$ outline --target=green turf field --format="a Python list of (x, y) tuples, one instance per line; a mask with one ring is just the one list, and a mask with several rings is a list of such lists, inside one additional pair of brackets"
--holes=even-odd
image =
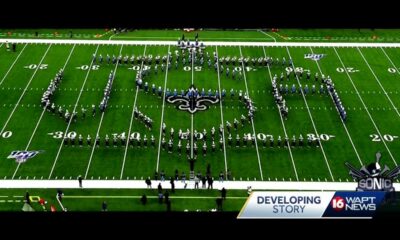
[[(111, 189), (93, 190), (89, 189), (75, 190), (64, 190), (60, 205), (56, 198), (57, 192), (55, 189), (44, 189), (40, 190), (36, 189), (21, 190), (15, 189), (2, 189), (0, 192), (0, 212), (7, 211), (20, 211), (24, 205), (26, 191), (30, 196), (32, 208), (37, 212), (49, 211), (52, 205), (59, 211), (79, 212), (90, 211), (96, 212), (101, 210), (103, 201), (107, 202), (108, 211), (126, 211), (145, 212), (152, 211), (165, 212), (167, 209), (165, 200), (161, 203), (159, 202), (157, 189), (131, 190), (121, 190)], [(220, 190), (176, 190), (174, 194), (170, 192), (171, 208), (172, 211), (207, 212), (217, 207), (215, 200), (221, 196)], [(227, 192), (226, 200), (223, 203), (223, 211), (239, 211), (245, 202), (248, 196), (246, 191), (239, 191), (231, 190)], [(43, 198), (47, 203), (44, 209), (38, 202), (39, 198)], [(147, 198), (146, 206), (142, 204), (141, 198), (145, 194)]]
[(118, 40), (176, 40), (184, 34), (187, 37), (194, 38), (195, 34), (198, 33), (204, 41), (253, 41), (257, 42), (270, 41), (276, 41), (280, 42), (284, 41), (307, 42), (396, 42), (400, 41), (400, 32), (396, 29), (273, 29), (236, 30), (228, 29), (222, 31), (217, 29), (202, 29), (202, 30), (186, 33), (181, 30), (132, 30), (125, 32), (110, 35), (107, 39)]
[(400, 31), (397, 29), (247, 29), (243, 30), (239, 29), (196, 29), (196, 31), (187, 32), (182, 29), (165, 29), (161, 30), (153, 29), (119, 29), (119, 31), (112, 29), (0, 29), (0, 38), (17, 38), (40, 39), (80, 39), (111, 40), (145, 40), (149, 41), (162, 40), (176, 40), (184, 35), (188, 38), (194, 38), (198, 32), (203, 41), (233, 41), (274, 42), (274, 41), (281, 42), (356, 42), (400, 42)]
[[(207, 140), (197, 140), (198, 154), (194, 170), (205, 176), (207, 165), (211, 165), (211, 176), (218, 179), (221, 172), (225, 175), (230, 172), (231, 180), (296, 181), (352, 181), (344, 164), (346, 160), (357, 167), (373, 162), (377, 151), (382, 153), (382, 163), (392, 168), (398, 164), (400, 151), (400, 126), (399, 122), (400, 86), (400, 48), (362, 47), (258, 47), (206, 46), (205, 51), (211, 56), (212, 64), (210, 69), (207, 63), (184, 64), (180, 61), (175, 67), (177, 46), (137, 45), (57, 44), (18, 44), (16, 52), (7, 51), (5, 44), (0, 44), (0, 154), (1, 158), (0, 179), (76, 179), (79, 174), (86, 179), (117, 180), (154, 178), (155, 172), (165, 172), (167, 178), (175, 176), (175, 169), (189, 176), (189, 164), (186, 154), (186, 144), (189, 143), (191, 157), (193, 141), (182, 139), (182, 156), (177, 151), (179, 129), (200, 132), (207, 131)], [(152, 84), (165, 90), (186, 90), (193, 84), (200, 90), (227, 90), (227, 96), (219, 103), (210, 105), (209, 109), (192, 114), (178, 109), (151, 91)], [(72, 113), (75, 108), (78, 114), (78, 120), (69, 122), (59, 116), (43, 109), (40, 104), (41, 97), (60, 68), (64, 68), (64, 76), (52, 99), (55, 104)], [(140, 56), (163, 56), (172, 53), (171, 69), (162, 72), (160, 65), (156, 75), (154, 58), (152, 64), (135, 60), (134, 64), (106, 64), (105, 55)], [(246, 105), (237, 98), (240, 91), (249, 95), (257, 109), (253, 122), (247, 121), (236, 130), (232, 129), (232, 147), (228, 143), (228, 131), (225, 126), (222, 134), (218, 133), (219, 125), (247, 115)], [(276, 61), (270, 66), (255, 64), (218, 64), (218, 70), (223, 65), (224, 69), (219, 75), (214, 69), (213, 55), (215, 51), (220, 58), (230, 56), (256, 58), (270, 56)], [(330, 95), (318, 93), (322, 74), (331, 76), (348, 116), (346, 121), (342, 122)], [(289, 94), (283, 95), (289, 110), (287, 119), (282, 119), (272, 94), (272, 79), (275, 73), (278, 77), (277, 84), (289, 85)], [(236, 38), (240, 41), (266, 36), (254, 30), (254, 35), (247, 35), (243, 32), (227, 31), (220, 33), (201, 33), (200, 38), (217, 37), (225, 41)], [(111, 69), (115, 75), (107, 110), (102, 114), (98, 109)], [(277, 140), (280, 135), (284, 139), (286, 135), (290, 138), (304, 136), (305, 147), (277, 147)], [(121, 139), (114, 147), (112, 140), (114, 135), (118, 137), (148, 137), (148, 146), (121, 144)], [(143, 79), (150, 84), (148, 93), (136, 87), (135, 77), (139, 69), (150, 69), (150, 74)], [(8, 157), (14, 151), (40, 151), (37, 155), (20, 164)], [(175, 130), (172, 153), (161, 147), (162, 131), (162, 121), (167, 125), (165, 139), (168, 144), (170, 128)], [(153, 120), (153, 128), (148, 130), (142, 122), (133, 116), (134, 107)], [(62, 138), (65, 134), (70, 137), (82, 135), (84, 140), (82, 148), (75, 140), (75, 146), (63, 144)], [(309, 94), (290, 93), (293, 84), (298, 88), (299, 84), (310, 87)], [(257, 135), (256, 145), (249, 142), (246, 146), (241, 139), (245, 135)], [(305, 53), (326, 54), (318, 61), (304, 58)], [(307, 136), (320, 140), (321, 146), (307, 146)], [(216, 152), (211, 151), (212, 142), (210, 133), (212, 126), (216, 131), (215, 136)], [(92, 62), (92, 54), (104, 56), (103, 63)], [(167, 40), (181, 36), (167, 33), (161, 37)], [(303, 70), (302, 77), (295, 78), (293, 70)], [(109, 148), (105, 146), (104, 139), (107, 134), (111, 139)], [(97, 134), (101, 139), (99, 148), (93, 144)], [(279, 76), (287, 71), (291, 74), (281, 82)], [(206, 156), (201, 152), (204, 141), (208, 147)], [(86, 118), (82, 117), (81, 108), (87, 108)], [(240, 136), (240, 146), (236, 147), (236, 134)], [(91, 135), (92, 143), (89, 147), (85, 139)], [(220, 136), (225, 139), (222, 150), (219, 143)], [(151, 136), (155, 137), (155, 147), (150, 145)], [(92, 116), (92, 105), (96, 105), (96, 115)], [(311, 93), (312, 84), (316, 84), (316, 93)], [(99, 206), (88, 204), (88, 209), (92, 210)], [(232, 79), (232, 69), (236, 70), (237, 77)], [(263, 137), (267, 138), (267, 146), (263, 147)], [(305, 76), (308, 71), (312, 74), (308, 81)], [(271, 135), (274, 139), (274, 146), (270, 147)], [(314, 77), (316, 72), (320, 75), (317, 82)], [(234, 97), (229, 96), (232, 88), (235, 93)], [(293, 67), (288, 64), (290, 57), (293, 61)], [(227, 67), (231, 72), (226, 76)], [(238, 79), (239, 71), (243, 77)], [(282, 64), (283, 57), (287, 63)]]
[(113, 31), (109, 29), (0, 29), (0, 38), (26, 38), (47, 39), (108, 39), (113, 33)]

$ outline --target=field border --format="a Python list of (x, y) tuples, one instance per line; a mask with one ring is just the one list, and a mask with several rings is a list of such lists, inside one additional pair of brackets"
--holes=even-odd
[[(215, 182), (214, 186), (216, 189), (224, 187), (231, 189), (246, 189), (250, 186), (254, 189), (279, 190), (354, 190), (358, 184), (354, 182), (328, 182), (276, 181), (226, 181), (224, 182)], [(211, 42), (205, 42), (206, 46), (259, 47), (330, 47), (334, 48), (335, 52), (343, 66), (344, 66), (335, 48), (343, 48), (347, 47), (354, 48), (381, 48), (394, 67), (393, 63), (382, 48), (400, 48), (400, 43), (365, 43), (343, 42), (334, 43), (320, 42)], [(176, 46), (176, 41), (147, 41), (103, 40), (70, 40), (48, 39), (0, 39), (0, 46), (6, 42), (10, 42), (23, 44), (51, 44), (46, 52), (50, 49), (51, 45), (63, 44), (80, 45), (97, 45), (96, 53), (100, 45), (119, 45), (130, 46), (134, 45), (153, 46)], [(77, 180), (0, 180), (0, 189), (11, 188), (79, 188)], [(122, 188), (133, 189), (142, 189), (146, 188), (144, 181), (140, 180), (84, 180), (84, 188), (118, 189)], [(178, 189), (187, 187), (177, 182), (175, 187)], [(12, 68), (27, 45), (25, 45), (23, 49), (10, 68)], [(49, 177), (50, 178), (56, 164), (58, 156), (57, 156)], [(394, 187), (400, 188), (400, 183), (393, 183)], [(86, 79), (91, 71), (89, 70), (84, 81), (83, 86), (85, 85)], [(351, 81), (351, 78), (346, 71), (347, 76)], [(61, 142), (59, 151), (63, 147)], [(392, 160), (397, 164), (392, 155)], [(153, 183), (159, 183), (159, 181), (153, 181)], [(189, 188), (192, 188), (190, 181)], [(167, 184), (165, 188), (170, 187)], [(79, 101), (79, 96), (77, 102)]]
[[(249, 46), (292, 47), (377, 47), (400, 47), (400, 43), (366, 43), (344, 42), (339, 42), (335, 43), (329, 42), (225, 42), (207, 41), (204, 46)], [(10, 42), (17, 43), (47, 44), (85, 44), (92, 45), (90, 44), (99, 45), (151, 45), (160, 46), (177, 45), (177, 41), (158, 41), (144, 40), (140, 41), (132, 40), (70, 40), (48, 39), (16, 39), (10, 38), (8, 39), (0, 39), (0, 43)]]
[[(46, 188), (57, 189), (120, 189), (146, 189), (147, 185), (144, 180), (84, 180), (81, 188), (79, 186), (78, 180), (0, 180), (0, 189), (42, 189)], [(308, 182), (286, 181), (226, 181), (222, 182), (214, 182), (213, 187), (215, 189), (222, 189), (223, 187), (230, 190), (248, 190), (248, 186), (253, 190), (307, 190), (328, 191), (347, 190), (354, 191), (357, 186), (357, 182)], [(194, 189), (194, 181), (186, 181), (186, 184), (176, 180), (175, 189)], [(153, 190), (160, 183), (163, 189), (170, 189), (171, 187), (169, 181), (154, 180), (152, 182)], [(400, 189), (400, 183), (393, 183), (393, 185), (396, 189)], [(202, 190), (207, 191), (204, 187)]]

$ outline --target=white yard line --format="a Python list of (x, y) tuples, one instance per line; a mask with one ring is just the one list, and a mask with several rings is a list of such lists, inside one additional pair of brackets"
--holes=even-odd
[[(85, 172), (84, 179), (86, 179), (88, 174), (91, 163), (96, 146), (95, 142), (98, 135), (100, 131), (102, 123), (104, 117), (105, 111), (103, 111), (101, 116), (99, 124), (97, 129), (96, 134), (93, 139), (93, 144), (91, 152), (89, 159), (89, 160), (86, 171)], [(116, 65), (117, 66), (119, 61), (118, 60)]]
[(112, 34), (109, 38), (109, 41), (113, 40), (111, 39), (117, 34)]
[[(357, 186), (357, 182), (328, 182), (324, 181), (318, 182), (278, 181), (215, 181), (213, 184), (214, 189), (221, 189), (223, 187), (229, 190), (246, 190), (250, 185), (253, 190), (292, 190), (296, 191), (303, 190), (330, 191), (346, 190), (353, 191)], [(9, 188), (14, 189), (41, 189), (45, 188), (60, 189), (79, 189), (79, 187), (76, 180), (0, 180), (0, 189), (5, 189)], [(147, 187), (144, 180), (85, 180), (84, 183), (86, 189), (146, 189)], [(170, 189), (171, 187), (169, 181), (152, 181), (152, 187), (157, 186), (160, 182), (163, 189)], [(185, 189), (185, 183), (176, 180), (175, 185), (175, 189)], [(189, 183), (186, 189), (194, 189), (194, 184)], [(400, 183), (393, 183), (395, 189), (400, 189)], [(64, 196), (65, 199), (68, 196)]]
[[(25, 149), (25, 151), (28, 149), (33, 138), (39, 125), (44, 114), (46, 110), (46, 108), (44, 108), (38, 121), (31, 136)], [(13, 178), (15, 174), (18, 169), (19, 165), (21, 164), (19, 163), (17, 168), (13, 176)]]
[[(381, 47), (381, 49), (387, 58), (395, 69), (397, 74), (399, 74), (400, 76), (399, 68), (398, 68), (387, 54), (385, 50)], [(396, 110), (397, 112), (397, 108), (395, 108)]]
[(271, 32), (284, 40), (288, 40), (288, 37), (285, 37), (280, 34), (276, 32)]
[[(105, 111), (103, 111), (101, 117), (97, 130), (96, 134), (94, 138), (93, 144), (90, 156), (87, 168), (85, 174), (84, 179), (86, 179), (88, 174), (91, 163), (96, 146), (95, 141), (97, 140), (95, 140), (99, 134), (102, 124), (105, 113)], [(113, 74), (113, 79), (111, 84), (113, 85), (114, 84), (114, 80), (117, 72), (118, 64), (119, 66), (119, 61), (117, 61), (117, 62), (114, 69)], [(123, 45), (122, 44), (119, 53), (119, 55), (121, 55), (123, 47)]]
[[(255, 128), (253, 118), (251, 121), (254, 137), (256, 138), (255, 140), (255, 144), (256, 148), (257, 156), (259, 167), (261, 178), (262, 181), (263, 179), (263, 174), (262, 170), (260, 157), (258, 147), (257, 141), (257, 137), (255, 132)], [(246, 92), (248, 97), (250, 98), (249, 91), (248, 91), (246, 75), (245, 70), (244, 62), (242, 60), (242, 70), (245, 82)], [(242, 51), (240, 45), (239, 47), (240, 55), (243, 59), (243, 56)]]
[[(382, 136), (382, 135), (372, 117), (368, 109), (359, 93), (359, 92), (355, 85), (346, 68), (341, 58), (336, 49), (337, 48), (333, 48), (335, 52), (345, 71), (357, 95), (361, 101), (367, 113), (377, 132), (380, 138), (380, 139), (384, 139)], [(397, 163), (391, 152), (388, 147), (384, 140), (382, 142), (392, 159), (395, 165), (397, 166)]]
[[(37, 122), (34, 130), (26, 147), (24, 151), (27, 151), (32, 140), (41, 121), (44, 114), (46, 110), (46, 108), (43, 108), (43, 110), (39, 119)], [(13, 174), (11, 179), (15, 179), (14, 178), (17, 172), (18, 171), (21, 164), (20, 162), (19, 162)]]
[[(134, 196), (130, 195), (131, 196), (126, 195), (124, 196), (65, 196), (62, 198), (69, 199), (99, 199), (97, 198), (104, 199), (138, 199), (142, 198), (142, 195), (138, 195)], [(171, 196), (168, 198), (177, 199), (215, 199), (218, 197), (214, 196)], [(225, 198), (230, 199), (246, 199), (249, 197), (230, 197), (228, 196)], [(158, 196), (147, 196), (148, 199), (157, 199), (160, 197)]]
[(385, 48), (380, 47), (383, 52), (392, 65), (395, 69), (397, 74), (399, 74), (400, 76), (399, 68), (397, 67), (396, 66), (389, 56), (388, 55), (384, 49)]
[[(217, 62), (217, 68), (218, 84), (220, 96), (221, 96), (222, 91), (221, 90), (220, 71), (219, 68), (219, 62), (218, 47), (216, 46)], [(223, 147), (225, 166), (225, 172), (226, 174), (228, 170), (227, 165), (226, 149), (225, 140), (225, 133), (224, 135), (225, 130), (224, 128), (222, 132), (223, 142)], [(222, 97), (220, 97), (220, 109), (221, 121), (222, 127), (224, 124), (223, 112), (222, 101)]]
[[(289, 142), (287, 142), (287, 147), (289, 151), (289, 154), (291, 158), (292, 163), (296, 178), (297, 181), (299, 181), (299, 179), (296, 167), (292, 153), (291, 148)], [(285, 136), (285, 138), (288, 138), (285, 125), (283, 119), (281, 112), (280, 112), (278, 104), (276, 104), (277, 106), (277, 110), (279, 114), (281, 121)], [(268, 70), (270, 78), (270, 79), (272, 85), (272, 76), (271, 71), (269, 65), (267, 65)], [(264, 46), (263, 48), (264, 56), (267, 57), (266, 52)]]
[(63, 205), (57, 195), (56, 196), (57, 201), (64, 212), (65, 211), (66, 211)]
[[(12, 111), (2, 129), (0, 132), (0, 134), (2, 134), (7, 126), (14, 113), (16, 109), (19, 105), (20, 102), (24, 96), (30, 84), (37, 72), (39, 68), (40, 67), (37, 67), (30, 79), (28, 83), (15, 106)], [(40, 66), (42, 63), (49, 50), (52, 45), (50, 44), (46, 51), (42, 57), (38, 65), (36, 66)]]
[(136, 103), (139, 90), (139, 88), (137, 85), (135, 93), (134, 103), (132, 107), (132, 112), (131, 117), (130, 124), (128, 132), (127, 141), (126, 139), (126, 144), (125, 148), (123, 161), (121, 169), (120, 178), (122, 180), (126, 160), (127, 152), (129, 144), (129, 139), (131, 131), (133, 120), (134, 112), (135, 106), (136, 108)]
[[(400, 117), (400, 114), (397, 108), (394, 104), (391, 99), (388, 95), (386, 90), (384, 88), (380, 82), (380, 81), (373, 70), (372, 69), (368, 62), (359, 48), (357, 48), (360, 54), (364, 60), (374, 77), (377, 82), (383, 91), (384, 94), (387, 98), (391, 104), (393, 108), (396, 112), (399, 117)], [(396, 71), (398, 71), (397, 68)]]
[(258, 32), (262, 33), (270, 38), (274, 40), (274, 42), (277, 42), (276, 39), (269, 34), (268, 34), (265, 32), (261, 30), (258, 30)]
[[(319, 134), (316, 127), (312, 116), (307, 102), (305, 97), (303, 91), (301, 91), (302, 96), (306, 106), (309, 116), (315, 132), (318, 137), (319, 144), (321, 148), (323, 155), (324, 158), (330, 174), (332, 181), (335, 181), (329, 164), (323, 147), (322, 141), (319, 140)], [(292, 61), (293, 62), (293, 58), (292, 58), (289, 50), (287, 46), (286, 49), (289, 56)], [(297, 81), (300, 87), (301, 84), (298, 78), (297, 74), (295, 74)], [(295, 67), (294, 62), (292, 68), (295, 69)]]
[[(158, 36), (160, 37), (149, 37), (131, 36), (125, 36), (122, 35), (118, 36), (112, 36), (114, 40), (115, 39), (142, 39), (140, 40), (148, 39), (174, 39), (174, 40), (179, 38), (175, 37), (164, 37)], [(255, 38), (237, 37), (227, 37), (223, 38), (213, 37), (202, 37), (201, 40), (239, 40), (237, 39), (244, 40), (263, 40), (267, 39), (265, 37), (261, 38)], [(109, 40), (111, 40), (110, 38)], [(160, 40), (162, 41), (164, 40)]]
[[(194, 129), (194, 116), (192, 115), (195, 115), (191, 113), (191, 159), (193, 159), (193, 147), (194, 143), (193, 140), (194, 136), (193, 135), (194, 131), (193, 127)], [(191, 82), (193, 86), (194, 83), (194, 60), (195, 62), (194, 57), (194, 51), (192, 51), (192, 73)]]
[[(156, 172), (160, 171), (159, 170), (160, 155), (161, 149), (162, 128), (162, 126), (164, 119), (165, 98), (167, 83), (168, 75), (169, 57), (167, 59), (167, 64), (165, 78), (164, 84), (162, 108), (160, 124), (160, 129), (158, 149), (157, 159), (156, 168)], [(170, 45), (168, 48), (168, 55), (170, 51)]]
[[(46, 108), (43, 108), (43, 110), (39, 119), (40, 120), (38, 120), (33, 132), (32, 133), (27, 145), (25, 149), (25, 151), (27, 151), (29, 147), (39, 125), (40, 124), (44, 114), (46, 110)], [(65, 63), (62, 69), (65, 70), (66, 67), (74, 50), (76, 45), (74, 44)], [(12, 178), (13, 180), (15, 176), (20, 167), (21, 163), (18, 163), (17, 167), (12, 176)]]
[[(263, 46), (270, 47), (268, 46), (295, 47), (362, 47), (400, 47), (400, 43), (368, 43), (346, 42), (250, 42), (242, 41), (244, 42), (236, 41), (238, 42), (224, 41), (207, 41), (205, 46)], [(101, 44), (124, 45), (164, 45), (169, 45), (176, 46), (177, 41), (167, 41), (131, 40), (77, 40), (55, 39), (0, 39), (0, 43), (3, 43), (7, 41), (18, 43), (33, 43), (56, 44), (92, 44), (96, 45)]]
[(3, 82), (8, 75), (9, 73), (12, 69), (19, 58), (25, 49), (27, 45), (26, 43), (20, 52), (17, 57), (12, 64), (2, 79), (0, 83), (0, 87), (1, 86)]
[[(134, 110), (136, 106), (137, 98), (139, 90), (139, 88), (137, 85), (136, 89), (134, 101), (132, 108), (130, 123), (126, 143), (124, 154), (123, 162), (121, 170), (120, 179), (122, 179), (126, 160), (127, 152), (129, 144), (129, 140), (131, 132), (134, 115)], [(139, 72), (139, 74), (142, 70), (144, 63), (144, 58), (142, 58), (141, 66)], [(144, 57), (146, 52), (147, 46), (144, 47), (143, 57)]]
[[(345, 124), (342, 118), (339, 116), (340, 119), (345, 130), (353, 148), (362, 167), (363, 165), (363, 163), (358, 153), (357, 149), (356, 149), (351, 137)], [(320, 74), (323, 75), (323, 73), (318, 62), (319, 61), (315, 61), (319, 70)], [(331, 98), (334, 103), (333, 97), (330, 91), (328, 91)], [(313, 50), (310, 46), (311, 53), (314, 54)], [(335, 105), (336, 112), (337, 111), (339, 115), (339, 112)]]
[[(72, 118), (70, 118), (70, 119), (67, 126), (61, 139), (61, 142), (56, 156), (48, 178), (50, 179), (54, 170), (55, 166), (57, 162), (63, 146), (64, 144), (64, 136), (66, 136), (70, 127), (72, 120)], [(83, 92), (84, 87), (88, 78), (90, 72), (92, 68), (93, 62), (92, 60), (91, 62), (88, 70), (81, 88), (77, 99), (72, 112), (75, 112), (78, 105), (78, 103)], [(96, 55), (99, 47), (101, 45), (97, 45), (97, 47), (94, 54)]]

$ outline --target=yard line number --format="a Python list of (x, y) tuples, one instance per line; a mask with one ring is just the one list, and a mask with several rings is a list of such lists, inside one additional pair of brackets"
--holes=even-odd
[[(141, 65), (135, 65), (130, 68), (127, 69), (132, 70), (139, 71), (141, 68)], [(145, 70), (151, 69), (151, 67), (149, 66), (143, 65), (143, 68), (141, 69)]]
[[(258, 70), (249, 66), (248, 66), (244, 68), (247, 72), (254, 71)], [(240, 72), (242, 71), (242, 67), (235, 67), (235, 69), (234, 67), (235, 71)]]
[[(53, 138), (58, 139), (59, 139), (63, 138), (64, 134), (65, 133), (61, 131), (57, 131), (57, 132), (48, 133), (48, 135), (53, 136)], [(75, 138), (77, 135), (78, 134), (74, 131), (70, 131), (72, 132), (67, 133), (65, 136), (69, 138)]]
[(390, 73), (394, 73), (398, 72), (398, 69), (394, 68), (390, 68), (392, 67), (388, 68), (388, 72)]
[(2, 138), (6, 139), (11, 137), (12, 136), (12, 132), (10, 131), (7, 131), (3, 132), (0, 136), (0, 138)]
[[(55, 132), (51, 132), (47, 134), (51, 136), (55, 139), (60, 139), (64, 137), (64, 132), (62, 131), (59, 131)], [(112, 133), (111, 136), (118, 138), (126, 138), (126, 133), (124, 132), (122, 133)], [(69, 138), (76, 138), (77, 134), (78, 135), (75, 131), (72, 131), (65, 134), (65, 136)], [(131, 133), (130, 137), (134, 139), (140, 139), (140, 135), (141, 136), (139, 132), (135, 132)], [(7, 138), (11, 136), (12, 133), (9, 130), (10, 133), (7, 134)], [(1, 135), (3, 135), (7, 132), (5, 132)]]
[[(88, 65), (83, 65), (79, 67), (76, 67), (76, 69), (80, 69), (81, 70), (86, 71), (91, 67)], [(98, 65), (92, 65), (91, 70), (99, 70), (100, 66)]]
[(310, 70), (308, 69), (304, 69), (301, 67), (297, 67), (294, 69), (291, 67), (286, 67), (285, 69), (286, 71), (291, 73), (291, 72), (295, 71), (297, 74), (297, 72), (300, 73), (306, 72), (310, 72)]
[(347, 70), (348, 73), (353, 73), (361, 71), (352, 67), (347, 67), (345, 68), (339, 67), (335, 69), (337, 70), (336, 71), (340, 73), (343, 73)]
[[(393, 142), (394, 140), (399, 138), (400, 137), (388, 134), (385, 134), (382, 136), (384, 141), (389, 142)], [(371, 134), (370, 136), (372, 141), (374, 142), (378, 142), (382, 141), (382, 140), (378, 134)]]
[[(310, 133), (305, 135), (314, 141), (318, 139), (322, 140), (323, 141), (328, 141), (335, 137), (334, 135), (325, 134), (321, 134), (317, 135), (317, 134)], [(58, 132), (52, 132), (47, 134), (49, 135), (56, 139), (60, 139), (64, 137), (64, 132), (60, 131), (56, 131)], [(262, 140), (268, 139), (269, 138), (273, 138), (273, 135), (261, 133), (257, 133), (257, 139)], [(125, 132), (121, 132), (123, 133), (112, 133), (111, 136), (118, 138), (127, 138)], [(138, 132), (134, 132), (130, 134), (130, 138), (135, 139), (140, 139), (142, 135)], [(65, 136), (69, 138), (75, 138), (77, 135), (77, 133), (73, 131), (69, 132), (65, 135)], [(397, 136), (392, 136), (387, 134), (383, 136), (386, 141), (393, 141), (394, 138), (397, 138)], [(6, 138), (10, 137), (12, 134), (9, 130), (8, 132), (4, 132), (2, 136)], [(202, 133), (198, 132), (196, 135), (196, 137), (201, 140), (205, 137)], [(189, 133), (184, 132), (183, 134), (182, 132), (182, 139), (186, 139), (189, 137)], [(245, 135), (249, 138), (253, 136), (250, 132)], [(377, 136), (379, 140), (375, 140), (380, 142), (379, 136), (375, 134), (371, 135), (372, 136)]]
[[(316, 135), (318, 134), (308, 133), (310, 134), (305, 134), (313, 141), (319, 139), (323, 141), (328, 141), (332, 138), (336, 136), (327, 134), (322, 134)], [(268, 138), (273, 138), (273, 135), (261, 133), (259, 133), (258, 132), (257, 137), (259, 140), (264, 140)], [(251, 135), (249, 132), (247, 135), (251, 137)]]
[(43, 70), (48, 68), (48, 64), (39, 64), (41, 65), (33, 64), (29, 64), (31, 65), (24, 66), (24, 68), (33, 70), (39, 68), (37, 69)]
[[(245, 66), (245, 70), (248, 72), (252, 71), (256, 71), (257, 69), (247, 66), (246, 68)], [(195, 66), (194, 69), (194, 71), (203, 71), (202, 66)], [(183, 69), (185, 71), (191, 71), (191, 66), (184, 66)], [(234, 67), (234, 69), (236, 72), (240, 72), (242, 71), (242, 67)]]
[[(190, 66), (186, 66), (182, 68), (184, 69), (182, 70), (187, 71), (191, 71), (191, 67)], [(194, 69), (196, 71), (202, 71), (202, 67), (200, 66), (195, 66)]]

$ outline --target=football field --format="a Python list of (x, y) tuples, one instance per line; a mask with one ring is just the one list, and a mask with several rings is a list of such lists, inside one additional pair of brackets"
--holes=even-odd
[[(247, 44), (244, 39), (233, 45), (229, 42), (206, 43), (202, 54), (185, 51), (185, 57), (174, 42), (129, 42), (114, 40), (108, 44), (92, 40), (33, 43), (28, 40), (17, 44), (15, 52), (7, 50), (5, 41), (0, 42), (0, 179), (10, 180), (75, 179), (80, 175), (85, 179), (104, 180), (135, 180), (154, 179), (164, 173), (166, 178), (185, 175), (189, 179), (190, 159), (194, 158), (194, 174), (206, 175), (208, 164), (213, 178), (218, 181), (222, 173), (224, 180), (246, 181), (353, 182), (344, 163), (348, 162), (357, 168), (375, 161), (375, 152), (382, 152), (381, 165), (386, 165), (391, 169), (398, 165), (400, 150), (400, 49), (394, 44), (390, 47), (377, 44), (342, 45), (313, 43), (301, 45), (269, 42)], [(64, 69), (62, 79), (51, 98), (55, 106), (55, 112), (41, 104), (42, 96), (60, 69)], [(330, 77), (347, 115), (342, 119), (326, 83), (321, 81), (322, 76)], [(272, 84), (275, 74), (277, 87), (288, 108), (287, 118), (282, 114), (274, 98)], [(111, 70), (114, 75), (108, 103), (104, 113), (99, 109)], [(255, 110), (253, 119), (248, 117), (249, 107), (243, 99), (246, 95), (250, 99)], [(198, 98), (190, 102), (186, 96), (193, 85), (198, 91)], [(135, 116), (135, 109), (152, 120), (152, 128), (148, 127), (142, 117)], [(142, 86), (136, 85), (136, 75), (146, 71)], [(248, 63), (237, 61), (226, 61), (227, 57), (249, 59)], [(178, 102), (173, 102), (166, 96), (173, 96), (176, 88)], [(66, 109), (71, 114), (76, 111), (76, 118), (65, 118)], [(116, 56), (117, 60), (107, 62), (107, 56)], [(226, 91), (226, 97), (216, 97), (216, 90), (219, 95)], [(272, 63), (264, 64), (263, 60), (272, 58)], [(234, 127), (234, 119), (238, 120), (237, 128)], [(170, 52), (172, 57), (162, 60)], [(182, 147), (181, 154), (178, 149), (179, 141)], [(158, 65), (154, 59), (161, 57)], [(189, 109), (184, 107), (184, 103), (189, 104)], [(92, 142), (86, 143), (89, 135)], [(85, 117), (81, 108), (86, 109)], [(148, 82), (148, 90), (143, 86)], [(82, 135), (82, 145), (78, 142)], [(106, 135), (110, 140), (107, 146)], [(165, 122), (165, 134), (162, 129)], [(99, 135), (99, 144), (95, 143)]]

